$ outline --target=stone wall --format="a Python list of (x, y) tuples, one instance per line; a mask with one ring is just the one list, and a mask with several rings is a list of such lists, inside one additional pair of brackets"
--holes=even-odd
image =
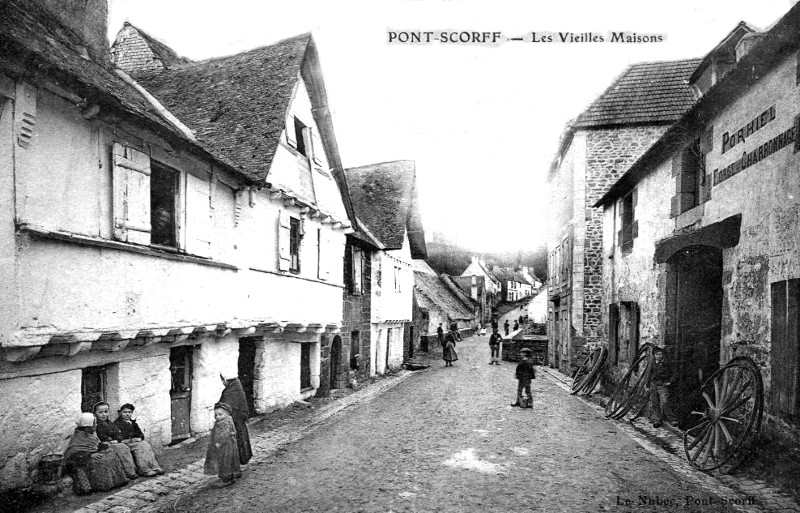
[(603, 266), (603, 213), (601, 209), (596, 209), (592, 206), (666, 130), (667, 126), (645, 126), (639, 127), (593, 130), (587, 131), (585, 206), (585, 239), (583, 255), (583, 335), (586, 343), (594, 343), (604, 341), (607, 334), (603, 327), (603, 314), (606, 307), (602, 302), (603, 288), (602, 280)]
[[(366, 380), (370, 375), (370, 354), (372, 342), (371, 333), (372, 297), (372, 265), (373, 259), (370, 252), (365, 248), (361, 248), (365, 251), (364, 266), (362, 273), (362, 293), (358, 295), (353, 294), (346, 288), (343, 295), (343, 322), (341, 331), (342, 345), (342, 365), (350, 370), (352, 354), (352, 335), (355, 330), (359, 332), (358, 352), (355, 359), (352, 363), (356, 363), (355, 376), (356, 380), (361, 381)], [(322, 365), (321, 380), (321, 389), (325, 387), (330, 362), (324, 361)], [(345, 257), (344, 274), (344, 282), (346, 283), (351, 272), (349, 259)], [(347, 237), (345, 255), (349, 255), (354, 242), (351, 237)], [(323, 359), (328, 357), (323, 351)]]
[(163, 69), (164, 65), (154, 54), (149, 45), (140, 35), (136, 29), (127, 23), (118, 33), (114, 44), (111, 50), (111, 54), (112, 62), (119, 68), (128, 73), (146, 71), (153, 71)]

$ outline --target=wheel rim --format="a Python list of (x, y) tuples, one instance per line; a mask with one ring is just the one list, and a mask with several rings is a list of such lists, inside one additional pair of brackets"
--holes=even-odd
[(633, 362), (625, 376), (615, 389), (605, 408), (605, 416), (616, 419), (622, 419), (634, 406), (638, 406), (634, 412), (638, 415), (641, 408), (640, 404), (643, 397), (648, 397), (649, 387), (649, 380), (652, 368), (653, 344), (646, 343), (637, 352)]
[(763, 412), (763, 383), (759, 369), (751, 359), (746, 357), (737, 357), (718, 370), (702, 384), (701, 393), (706, 402), (706, 409), (702, 412), (695, 411), (691, 414), (701, 416), (700, 422), (695, 426), (685, 431), (683, 437), (685, 454), (691, 466), (704, 471), (715, 470), (728, 463), (736, 464), (747, 453), (750, 443), (759, 431)]

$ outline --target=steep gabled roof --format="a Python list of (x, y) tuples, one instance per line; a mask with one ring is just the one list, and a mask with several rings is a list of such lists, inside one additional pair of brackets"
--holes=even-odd
[(403, 160), (345, 169), (345, 173), (356, 216), (363, 221), (372, 233), (390, 250), (401, 249), (407, 232), (413, 258), (423, 258), (427, 256), (423, 230), (418, 208), (415, 165), (413, 161)]
[(295, 86), (300, 77), (301, 67), (312, 42), (311, 34), (303, 34), (274, 44), (231, 56), (190, 63), (160, 71), (135, 74), (136, 80), (140, 83), (183, 122), (193, 130), (197, 138), (238, 164), (251, 179), (265, 181), (282, 133)]
[(134, 28), (146, 42), (157, 59), (161, 61), (166, 68), (171, 68), (175, 66), (192, 62), (187, 58), (179, 56), (173, 49), (150, 35), (141, 29), (133, 25), (126, 21), (124, 24)]
[(574, 121), (573, 128), (585, 128), (647, 124), (670, 124), (677, 120), (697, 99), (687, 80), (701, 62), (700, 58), (684, 60), (660, 62), (647, 62), (631, 65)]
[(715, 55), (721, 51), (725, 51), (735, 53), (735, 47), (744, 35), (759, 32), (744, 21), (740, 21), (735, 28), (720, 41), (715, 48), (708, 52), (696, 68), (688, 80), (692, 83), (699, 79), (703, 72), (710, 66)]
[(440, 310), (444, 312), (453, 320), (471, 320), (475, 317), (452, 292), (438, 276), (425, 273), (424, 272), (414, 271), (414, 289), (415, 297), (420, 308), (427, 310)]
[[(233, 172), (237, 172), (236, 166), (209, 147), (188, 137), (138, 90), (115, 73), (110, 65), (106, 66), (85, 58), (75, 49), (85, 43), (72, 32), (42, 10), (20, 0), (4, 0), (0, 24), (0, 56), (7, 57), (11, 62), (18, 61), (34, 62), (38, 72), (55, 78), (55, 82), (101, 107), (101, 114), (111, 112), (124, 112), (126, 121), (152, 131), (174, 142), (179, 142), (202, 156)], [(29, 75), (30, 67), (18, 71), (35, 83), (36, 75)]]

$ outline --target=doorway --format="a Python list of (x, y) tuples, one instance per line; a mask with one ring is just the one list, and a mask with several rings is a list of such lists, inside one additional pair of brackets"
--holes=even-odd
[(703, 411), (706, 404), (700, 390), (703, 381), (714, 373), (719, 367), (723, 293), (722, 282), (722, 249), (706, 246), (690, 246), (675, 253), (667, 262), (667, 276), (666, 285), (667, 311), (665, 337), (666, 357), (672, 371), (675, 381), (670, 391), (670, 404), (681, 429), (686, 429), (701, 419), (699, 415), (691, 415), (691, 411)]
[(191, 437), (190, 417), (191, 413), (191, 395), (193, 372), (193, 360), (194, 346), (179, 346), (170, 349), (170, 362), (171, 384), (170, 394), (171, 402), (171, 423), (172, 441), (175, 442)]
[(333, 340), (330, 350), (330, 389), (335, 389), (339, 388), (341, 369), (342, 340), (340, 336), (336, 335)]
[(391, 342), (392, 334), (392, 328), (388, 328), (387, 331), (386, 346), (385, 359), (385, 363), (384, 372), (387, 372), (389, 368), (389, 359)]
[(239, 340), (238, 371), (238, 377), (244, 391), (248, 406), (249, 412), (251, 416), (255, 415), (254, 395), (255, 373), (255, 363), (258, 338), (245, 337)]

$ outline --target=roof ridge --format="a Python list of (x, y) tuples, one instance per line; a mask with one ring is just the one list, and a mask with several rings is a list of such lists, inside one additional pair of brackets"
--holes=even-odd
[(312, 32), (307, 32), (282, 39), (273, 43), (259, 46), (251, 49), (228, 55), (211, 57), (206, 59), (195, 61), (191, 61), (182, 67), (189, 67), (195, 65), (207, 64), (211, 62), (218, 61), (245, 56), (250, 54), (254, 54), (268, 48), (272, 48), (299, 40), (305, 38), (310, 42), (313, 38)]

